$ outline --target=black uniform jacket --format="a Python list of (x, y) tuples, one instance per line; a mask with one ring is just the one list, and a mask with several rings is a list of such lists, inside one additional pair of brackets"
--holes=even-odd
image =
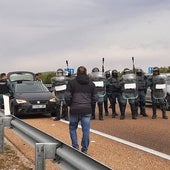
[(74, 79), (69, 81), (65, 94), (65, 98), (66, 102), (70, 108), (70, 114), (91, 114), (92, 112), (92, 104), (96, 102), (97, 100), (97, 94), (96, 90), (95, 85), (89, 78), (87, 75), (81, 74), (80, 74)]

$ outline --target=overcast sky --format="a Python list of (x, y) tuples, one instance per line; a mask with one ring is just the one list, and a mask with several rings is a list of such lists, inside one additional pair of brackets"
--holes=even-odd
[(93, 67), (98, 67), (101, 69), (103, 56), (105, 59), (105, 70), (112, 69), (116, 69), (121, 72), (125, 67), (132, 68), (132, 55), (135, 59), (135, 63), (136, 67), (141, 67), (145, 72), (149, 66), (170, 66), (170, 62), (169, 58), (170, 54), (170, 0), (0, 0), (0, 72), (6, 72), (20, 70), (26, 70), (35, 72), (50, 71), (55, 71), (58, 67), (65, 68), (67, 59), (69, 63), (69, 67), (76, 69), (81, 65), (87, 66), (89, 73)]

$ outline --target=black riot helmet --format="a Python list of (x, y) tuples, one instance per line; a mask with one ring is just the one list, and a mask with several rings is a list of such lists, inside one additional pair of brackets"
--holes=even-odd
[(152, 71), (154, 76), (157, 75), (161, 74), (160, 73), (160, 71), (158, 67), (154, 67)]
[(63, 75), (64, 72), (63, 69), (59, 68), (60, 69), (57, 69), (56, 75)]
[(126, 68), (123, 70), (123, 74), (125, 75), (126, 74), (130, 74), (130, 69)]
[(137, 68), (136, 71), (136, 75), (138, 76), (142, 76), (143, 74), (143, 70), (139, 68)]
[(112, 76), (113, 78), (117, 78), (118, 76), (118, 71), (116, 70), (112, 70)]
[(99, 68), (95, 67), (92, 69), (92, 72), (99, 72)]
[(105, 74), (106, 78), (108, 79), (111, 75), (110, 76), (110, 71), (106, 71)]

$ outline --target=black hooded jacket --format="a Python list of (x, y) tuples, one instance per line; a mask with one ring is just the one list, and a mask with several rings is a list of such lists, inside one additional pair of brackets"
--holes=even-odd
[(66, 103), (70, 106), (70, 114), (91, 114), (92, 112), (92, 104), (96, 102), (97, 100), (97, 94), (96, 90), (95, 85), (89, 78), (88, 76), (84, 74), (80, 74), (74, 79), (69, 81), (66, 91), (65, 96)]

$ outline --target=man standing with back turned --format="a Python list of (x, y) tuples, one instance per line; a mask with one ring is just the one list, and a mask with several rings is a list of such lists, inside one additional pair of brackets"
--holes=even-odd
[(66, 102), (70, 108), (70, 112), (69, 127), (70, 135), (72, 142), (72, 146), (77, 149), (79, 149), (79, 147), (77, 137), (77, 130), (79, 121), (81, 122), (82, 130), (82, 132), (81, 151), (86, 154), (88, 149), (89, 144), (90, 128), (90, 122), (92, 111), (92, 106), (97, 100), (97, 95), (95, 85), (88, 77), (86, 68), (84, 66), (80, 66), (77, 70), (77, 77), (69, 82), (66, 90), (65, 97)]

